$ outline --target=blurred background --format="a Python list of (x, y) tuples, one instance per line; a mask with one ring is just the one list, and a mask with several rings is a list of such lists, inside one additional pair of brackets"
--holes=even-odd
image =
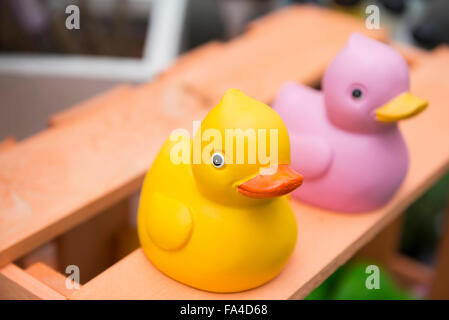
[[(375, 1), (339, 0), (294, 1), (280, 0), (30, 0), (0, 0), (0, 142), (10, 136), (21, 140), (45, 128), (50, 115), (124, 82), (136, 84), (148, 81), (171, 64), (177, 56), (211, 40), (228, 40), (242, 33), (250, 21), (288, 4), (311, 2), (355, 16), (362, 16), (368, 4), (377, 4), (381, 10), (382, 22), (390, 28), (392, 40), (428, 50), (449, 41), (449, 0), (379, 0)], [(440, 235), (449, 186), (449, 175), (447, 175), (407, 210), (401, 243), (401, 252), (427, 265), (433, 265), (437, 241)], [(395, 279), (392, 270), (385, 269), (382, 290), (370, 293), (362, 286), (366, 277), (364, 267), (368, 262), (355, 259), (341, 268), (321, 286), (310, 295), (308, 299), (353, 299), (362, 298), (385, 299), (411, 299), (425, 297), (427, 288), (406, 286)], [(64, 27), (68, 15), (65, 8), (70, 5), (77, 5), (80, 11), (80, 30), (69, 30)]]
[[(394, 40), (427, 48), (431, 48), (449, 41), (449, 20), (445, 18), (449, 11), (449, 2), (442, 0), (387, 0), (367, 1), (345, 0), (171, 0), (164, 1), (155, 0), (1, 0), (0, 5), (0, 94), (2, 98), (0, 113), (0, 140), (9, 135), (21, 139), (45, 127), (48, 115), (122, 82), (140, 83), (148, 80), (166, 67), (180, 54), (206, 42), (216, 39), (223, 40), (232, 38), (243, 32), (250, 21), (290, 3), (314, 3), (357, 16), (362, 16), (367, 5), (374, 2), (381, 9), (382, 23), (390, 28)], [(80, 10), (82, 28), (78, 30), (64, 28), (67, 17), (66, 7), (75, 4)], [(50, 91), (53, 95), (52, 101), (45, 99)]]

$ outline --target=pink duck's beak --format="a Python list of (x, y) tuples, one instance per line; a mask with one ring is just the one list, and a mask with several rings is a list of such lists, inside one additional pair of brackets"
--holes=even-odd
[(428, 105), (427, 101), (417, 97), (408, 92), (406, 92), (398, 96), (391, 100), (381, 107), (376, 110), (376, 117), (378, 121), (383, 122), (396, 122), (400, 120), (412, 117), (418, 114), (424, 110)]

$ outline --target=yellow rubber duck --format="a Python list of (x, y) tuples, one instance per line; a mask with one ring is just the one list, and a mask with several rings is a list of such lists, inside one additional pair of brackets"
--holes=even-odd
[[(270, 107), (245, 95), (239, 90), (231, 89), (226, 92), (221, 101), (203, 120), (193, 140), (187, 134), (179, 135), (172, 134), (162, 148), (145, 178), (142, 189), (138, 214), (138, 233), (143, 250), (157, 269), (174, 279), (195, 288), (213, 292), (237, 292), (260, 286), (275, 277), (285, 265), (295, 246), (297, 231), (295, 218), (286, 195), (302, 184), (302, 176), (290, 168), (290, 147), (287, 129), (282, 120)], [(267, 153), (273, 161), (267, 163)]]

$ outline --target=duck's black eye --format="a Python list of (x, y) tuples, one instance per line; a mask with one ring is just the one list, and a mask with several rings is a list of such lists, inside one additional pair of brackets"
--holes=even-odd
[(352, 91), (352, 96), (356, 99), (358, 99), (362, 97), (362, 91), (359, 89), (357, 88)]
[(217, 168), (221, 168), (224, 164), (224, 157), (220, 152), (219, 154), (218, 152), (213, 154), (211, 160), (213, 165)]

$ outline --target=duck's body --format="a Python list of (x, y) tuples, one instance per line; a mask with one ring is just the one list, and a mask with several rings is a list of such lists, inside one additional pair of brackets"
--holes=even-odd
[(376, 208), (381, 204), (388, 202), (405, 177), (408, 166), (408, 151), (402, 135), (397, 126), (393, 126), (388, 130), (373, 134), (360, 134), (345, 130), (332, 124), (327, 117), (323, 94), (319, 91), (296, 83), (288, 83), (281, 90), (274, 105), (275, 109), (284, 120), (289, 131), (292, 148), (292, 167), (296, 170), (300, 170), (304, 176), (305, 182), (301, 188), (293, 192), (295, 198), (307, 203), (336, 211), (355, 212), (368, 211)]
[(299, 84), (289, 83), (282, 88), (275, 100), (273, 107), (283, 119), (289, 130), (292, 149), (292, 167), (304, 174), (305, 182), (304, 186), (293, 194), (295, 198), (314, 205), (335, 211), (354, 212), (369, 211), (379, 208), (390, 200), (405, 178), (409, 162), (407, 148), (396, 121), (416, 115), (428, 105), (426, 101), (412, 96), (409, 92), (409, 71), (406, 62), (396, 51), (384, 44), (357, 34), (352, 35), (348, 43), (337, 55), (328, 67), (323, 78), (322, 92)]
[[(144, 180), (138, 214), (138, 234), (144, 251), (154, 265), (161, 271), (172, 278), (193, 287), (214, 292), (233, 292), (245, 290), (259, 286), (275, 277), (286, 263), (295, 246), (296, 238), (296, 221), (288, 200), (284, 195), (300, 185), (303, 178), (284, 165), (280, 166), (274, 175), (267, 176), (259, 174), (259, 164), (234, 164), (228, 157), (219, 164), (200, 163), (196, 164), (173, 161), (174, 151), (181, 140), (185, 142), (188, 150), (194, 150), (190, 137), (182, 136), (180, 141), (174, 142), (171, 136), (165, 143)], [(274, 111), (237, 91), (229, 91), (219, 106), (212, 110), (201, 125), (205, 128), (223, 130), (233, 123), (239, 128), (258, 125), (265, 128), (280, 127), (279, 161), (289, 162), (289, 147), (287, 130), (281, 119)], [(216, 147), (213, 159), (218, 150), (228, 156), (233, 151), (222, 147), (221, 141)], [(259, 114), (251, 119), (246, 116), (256, 110)], [(236, 120), (232, 119), (240, 112), (242, 116)], [(196, 134), (201, 136), (201, 130)]]
[[(286, 196), (266, 201), (259, 206), (236, 206), (224, 205), (210, 200), (198, 191), (190, 165), (184, 164), (174, 165), (170, 160), (171, 141), (167, 141), (145, 179), (142, 192), (147, 196), (141, 202), (139, 210), (139, 235), (142, 246), (154, 265), (170, 277), (199, 289), (218, 292), (235, 292), (258, 286), (268, 281), (277, 275), (285, 264), (294, 247), (296, 239), (296, 221)], [(177, 230), (172, 224), (183, 224), (179, 233), (184, 235), (172, 234), (177, 240), (172, 245), (176, 249), (161, 247), (153, 241), (145, 227), (148, 223), (149, 216), (145, 212), (169, 216), (178, 214), (178, 210), (161, 212), (153, 207), (171, 208), (176, 207), (185, 208), (190, 216), (190, 222), (183, 217), (164, 220), (158, 228)]]

